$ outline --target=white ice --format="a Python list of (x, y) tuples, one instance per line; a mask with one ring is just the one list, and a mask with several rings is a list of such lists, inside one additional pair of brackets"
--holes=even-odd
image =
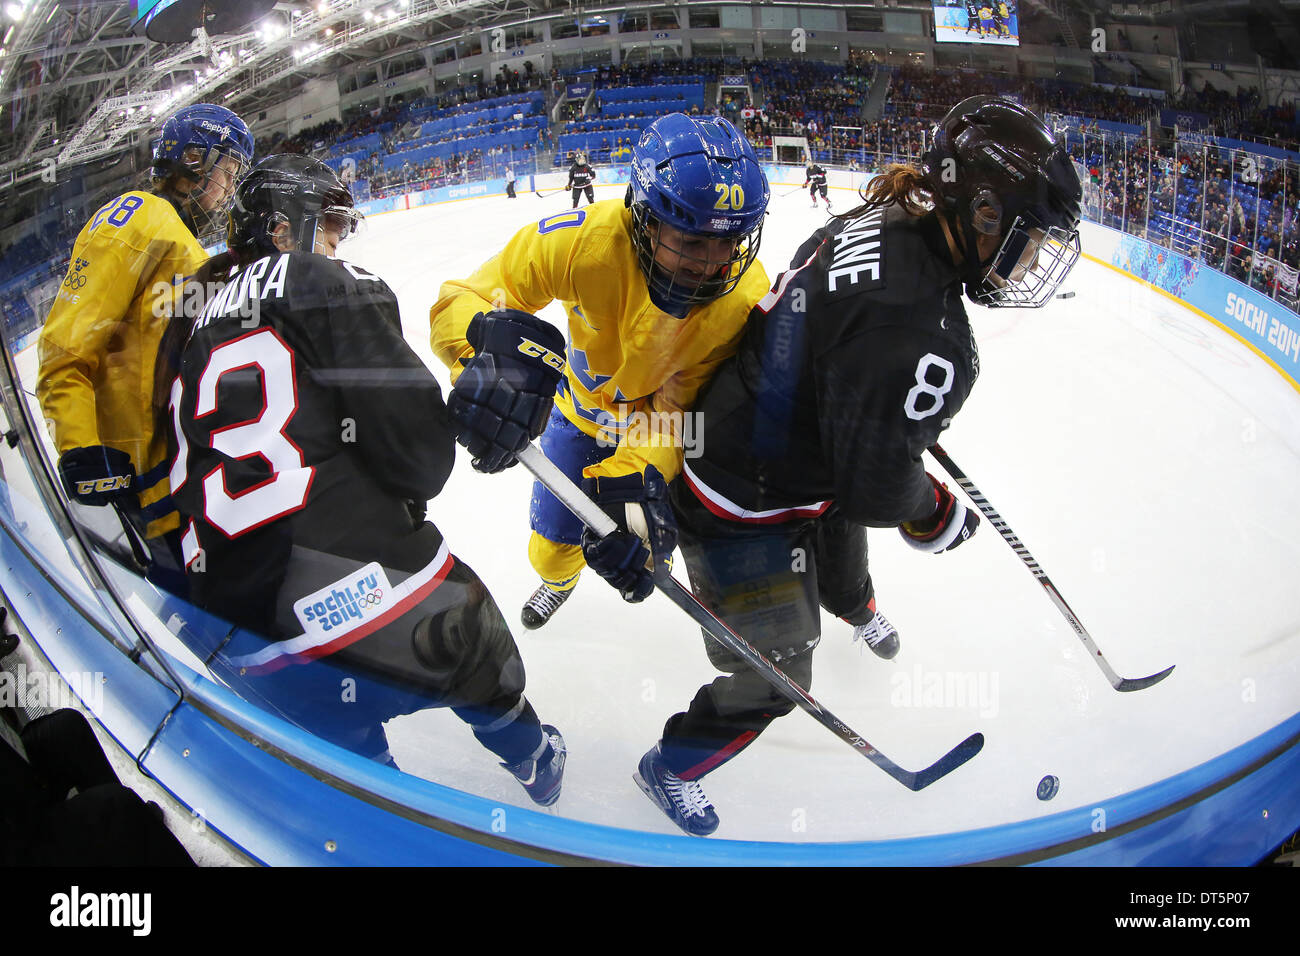
[[(871, 532), (871, 566), (880, 608), (900, 630), (902, 650), (892, 663), (850, 644), (850, 627), (825, 615), (811, 691), (823, 704), (897, 763), (918, 769), (976, 730), (988, 740), (977, 758), (921, 793), (910, 793), (800, 711), (775, 722), (748, 750), (703, 781), (722, 821), (716, 837), (784, 841), (876, 840), (991, 826), (1097, 803), (1195, 766), (1271, 728), (1300, 709), (1300, 509), (1295, 506), (1300, 460), (1300, 395), (1243, 343), (1178, 304), (1086, 259), (1066, 283), (1077, 295), (1035, 311), (969, 309), (981, 356), (981, 378), (942, 443), (1038, 559), (1121, 676), (1142, 676), (1176, 664), (1174, 674), (1153, 689), (1125, 695), (1113, 691), (1038, 583), (987, 521), (973, 540), (950, 555), (928, 556), (909, 550), (892, 530)], [(635, 788), (630, 775), (669, 717), (713, 677), (698, 629), (660, 594), (632, 607), (592, 573), (546, 628), (529, 633), (518, 622), (519, 608), (538, 582), (526, 559), (529, 476), (520, 466), (498, 476), (477, 475), (462, 452), (455, 473), (428, 511), (457, 554), (481, 575), (513, 628), (528, 670), (528, 693), (542, 719), (563, 731), (570, 753), (559, 815), (645, 831), (680, 832)], [(339, 251), (387, 280), (400, 299), (406, 337), (447, 388), (447, 372), (428, 350), (428, 309), (444, 279), (464, 276), (502, 247), (514, 230), (570, 205), (567, 193), (542, 199), (523, 191), (516, 200), (493, 196), (373, 217), (365, 234)], [(389, 722), (394, 757), (405, 770), (506, 804), (532, 806), (450, 711), (431, 711)], [(773, 278), (824, 216), (794, 184), (776, 184), (760, 257)], [(1036, 785), (1049, 772), (1060, 778), (1060, 793), (1048, 803), (1036, 799)], [(831, 190), (837, 211), (853, 204), (850, 190)], [(619, 186), (597, 186), (597, 200), (621, 196)], [(542, 314), (563, 321), (558, 303)]]

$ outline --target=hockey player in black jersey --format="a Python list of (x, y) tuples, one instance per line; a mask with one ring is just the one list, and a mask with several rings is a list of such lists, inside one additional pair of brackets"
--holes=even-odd
[(809, 164), (806, 168), (806, 180), (804, 186), (808, 187), (813, 208), (818, 207), (817, 198), (819, 193), (829, 212), (830, 204), (827, 195), (827, 171), (815, 162)]
[(968, 17), (968, 26), (966, 30), (966, 35), (969, 35), (972, 30), (980, 31), (980, 26), (979, 9), (981, 5), (980, 0), (965, 0), (965, 6)]
[[(691, 584), (698, 597), (796, 682), (810, 686), (813, 650), (820, 639), (819, 606), (849, 622), (882, 658), (894, 656), (898, 634), (877, 611), (867, 563), (866, 528), (897, 528), (908, 545), (933, 554), (957, 548), (975, 532), (979, 517), (925, 470), (921, 456), (961, 408), (978, 374), (978, 355), (961, 296), (990, 307), (1036, 307), (1047, 303), (1078, 259), (1081, 188), (1069, 156), (1037, 117), (1012, 101), (982, 95), (960, 102), (939, 124), (922, 169), (894, 164), (864, 189), (864, 203), (814, 232), (752, 314), (738, 353), (723, 364), (695, 405), (705, 437), (701, 457), (690, 459), (670, 492)], [(727, 675), (701, 688), (687, 710), (668, 719), (660, 742), (642, 758), (635, 780), (677, 824), (697, 836), (713, 832), (719, 821), (698, 780), (743, 750), (775, 719), (794, 707), (740, 660), (706, 637), (709, 660)]]
[[(172, 490), (183, 517), (183, 550), (194, 602), (242, 627), (221, 652), (248, 693), (317, 735), (368, 757), (391, 763), (383, 721), (431, 707), (450, 707), (539, 803), (548, 806), (560, 796), (565, 746), (556, 728), (542, 724), (524, 694), (524, 667), (509, 629), (479, 577), (450, 551), (438, 528), (424, 519), (425, 503), (438, 494), (453, 467), (455, 442), (437, 381), (402, 337), (397, 299), (382, 279), (333, 255), (360, 218), (348, 190), (322, 162), (286, 153), (262, 161), (239, 186), (227, 238), (234, 261), (220, 293), (208, 300), (185, 344), (168, 402), (173, 424)], [(563, 354), (563, 337), (549, 324), (521, 314), (491, 313), (472, 322), (468, 336), (512, 384), (512, 420), (535, 437), (545, 422), (563, 362), (542, 362), (548, 351)]]
[(578, 151), (568, 172), (568, 182), (566, 188), (572, 191), (572, 208), (578, 208), (581, 196), (585, 192), (586, 198), (589, 205), (594, 202), (594, 190), (592, 185), (596, 178), (595, 170), (588, 163), (587, 153)]

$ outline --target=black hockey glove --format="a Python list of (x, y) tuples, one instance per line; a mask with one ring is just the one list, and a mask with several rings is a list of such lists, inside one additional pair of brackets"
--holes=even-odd
[(625, 601), (636, 603), (645, 599), (654, 589), (655, 576), (659, 573), (667, 574), (671, 568), (671, 557), (677, 541), (677, 528), (669, 503), (667, 486), (659, 470), (650, 464), (643, 475), (638, 473), (622, 476), (583, 479), (582, 490), (616, 522), (618, 530), (602, 538), (589, 529), (584, 530), (582, 542), (583, 553), (588, 565), (618, 590)]
[(120, 450), (104, 446), (72, 448), (60, 455), (58, 469), (64, 489), (71, 499), (87, 505), (101, 506), (129, 498), (133, 493), (135, 470), (129, 455)]
[(978, 513), (969, 509), (958, 499), (949, 492), (946, 485), (941, 483), (931, 475), (927, 475), (934, 486), (936, 510), (930, 518), (903, 523), (899, 529), (905, 541), (914, 548), (929, 553), (940, 553), (957, 547), (973, 536), (980, 521)]
[(476, 351), (455, 383), (447, 402), (458, 441), (471, 452), (474, 470), (494, 474), (517, 463), (516, 454), (543, 431), (553, 404), (556, 387), (563, 373), (565, 345), (563, 333), (551, 324), (525, 311), (506, 309), (476, 314), (467, 328), (467, 341)]

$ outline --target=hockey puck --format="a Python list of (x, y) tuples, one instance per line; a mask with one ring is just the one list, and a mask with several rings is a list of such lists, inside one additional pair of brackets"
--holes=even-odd
[(1038, 784), (1036, 793), (1039, 800), (1046, 801), (1052, 799), (1057, 793), (1059, 789), (1059, 781), (1057, 777), (1049, 774), (1043, 777)]
[(1077, 294), (1073, 290), (1068, 292), (1060, 293), (1056, 296), (1059, 299), (1065, 299), (1073, 297)]

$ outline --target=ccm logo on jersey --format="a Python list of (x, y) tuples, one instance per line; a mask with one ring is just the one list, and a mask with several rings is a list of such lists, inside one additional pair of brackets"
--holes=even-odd
[(565, 366), (565, 361), (563, 357), (528, 339), (523, 338), (518, 347), (518, 351), (528, 356), (541, 359), (544, 363), (563, 373)]
[(129, 488), (131, 483), (131, 476), (115, 476), (97, 479), (80, 481), (76, 483), (76, 490), (78, 495), (82, 495), (115, 491)]

